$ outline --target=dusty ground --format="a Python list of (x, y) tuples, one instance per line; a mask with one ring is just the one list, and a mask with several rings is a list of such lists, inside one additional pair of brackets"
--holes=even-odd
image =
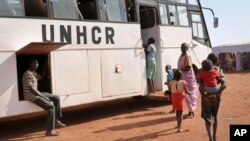
[[(151, 95), (149, 98), (140, 100), (134, 100), (130, 98), (126, 99), (107, 102), (89, 106), (80, 110), (76, 110), (69, 112), (64, 112), (64, 117), (62, 121), (69, 125), (65, 128), (57, 129), (60, 133), (60, 136), (56, 137), (44, 137), (45, 117), (37, 117), (33, 119), (28, 119), (20, 121), (15, 121), (0, 123), (0, 140), (20, 141), (25, 140), (62, 141), (71, 140), (75, 141), (79, 140), (94, 141), (163, 141), (208, 141), (203, 120), (200, 116), (200, 103), (193, 119), (185, 119), (183, 123), (183, 127), (187, 131), (182, 133), (176, 133), (176, 129), (172, 129), (176, 126), (175, 115), (167, 113), (172, 108), (160, 92), (155, 95)], [(229, 141), (229, 124), (250, 124), (250, 86), (250, 73), (243, 73), (233, 74), (226, 74), (228, 86), (222, 97), (221, 107), (219, 112), (218, 139), (220, 141)]]

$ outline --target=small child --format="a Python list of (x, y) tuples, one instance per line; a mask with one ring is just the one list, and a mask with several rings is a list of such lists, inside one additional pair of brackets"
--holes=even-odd
[[(217, 70), (213, 69), (212, 66), (212, 61), (208, 60), (204, 60), (203, 62), (202, 60), (202, 68), (201, 72), (197, 76), (200, 81), (201, 79), (203, 86), (204, 84), (204, 89), (207, 93), (214, 94), (219, 93), (217, 92), (223, 91), (226, 87), (224, 82), (223, 79), (219, 79), (222, 77), (222, 73)], [(219, 81), (222, 84), (218, 84)]]
[[(168, 84), (172, 79), (173, 81), (173, 72), (171, 66), (172, 65), (166, 65), (165, 68), (165, 70), (167, 74), (167, 78), (165, 83), (163, 84), (167, 85), (168, 85)], [(164, 93), (164, 95), (168, 96), (170, 103), (171, 101), (170, 95), (172, 93), (168, 90), (167, 89)]]
[(171, 65), (166, 65), (165, 68), (165, 70), (167, 74), (167, 79), (165, 83), (165, 84), (171, 82), (169, 81), (173, 80), (173, 73)]
[(182, 80), (181, 79), (182, 75), (180, 71), (178, 69), (174, 71), (173, 78), (174, 79), (169, 82), (169, 88), (171, 91), (172, 105), (175, 111), (176, 111), (176, 115), (177, 123), (178, 132), (182, 132), (183, 131), (181, 127), (183, 118), (183, 110), (184, 110), (186, 105), (185, 98), (185, 94), (188, 94), (186, 88), (186, 81)]
[[(173, 71), (171, 65), (166, 65), (165, 68), (165, 70), (167, 74), (167, 78), (165, 84), (166, 85), (168, 86), (168, 84), (172, 79), (173, 81)], [(171, 92), (169, 89), (165, 91), (164, 94), (164, 95), (168, 97), (168, 99), (172, 104), (171, 97)], [(175, 110), (173, 109), (168, 113), (175, 113)]]

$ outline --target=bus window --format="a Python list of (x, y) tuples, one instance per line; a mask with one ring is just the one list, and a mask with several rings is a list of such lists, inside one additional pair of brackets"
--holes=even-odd
[(182, 26), (189, 26), (189, 23), (187, 13), (187, 8), (183, 6), (169, 5), (170, 19), (170, 21), (171, 25)]
[(170, 16), (170, 21), (171, 25), (179, 25), (178, 17), (177, 13), (176, 6), (172, 5), (169, 5), (169, 10), (170, 14), (169, 12)]
[(81, 18), (81, 14), (77, 6), (76, 0), (53, 0), (52, 2), (51, 0), (52, 13), (54, 17), (54, 18), (71, 19), (79, 19), (80, 16)]
[(1, 0), (0, 3), (0, 16), (24, 16), (24, 9), (22, 4), (22, 0)]
[(188, 0), (188, 3), (191, 5), (198, 5), (198, 1), (196, 0)]
[(178, 15), (179, 21), (180, 26), (189, 26), (189, 24), (187, 12), (187, 8), (183, 6), (177, 6)]
[(155, 21), (151, 19), (156, 19), (155, 16), (155, 14), (154, 9), (145, 7), (140, 7), (140, 19), (141, 29), (145, 29), (154, 27), (155, 25)]
[(25, 16), (40, 17), (48, 17), (47, 7), (47, 3), (46, 0), (24, 0), (25, 12)]
[(78, 7), (84, 19), (98, 20), (97, 8), (96, 3), (94, 0), (78, 0)]
[(137, 21), (136, 8), (135, 4), (135, 0), (98, 0), (99, 11), (100, 19), (103, 21), (109, 21), (126, 22), (135, 22)]
[(107, 21), (107, 17), (106, 10), (107, 12), (106, 7), (106, 1), (102, 0), (98, 0), (98, 4), (99, 8), (98, 6), (99, 13), (99, 17), (101, 21)]
[(193, 14), (191, 15), (192, 19), (193, 33), (194, 38), (204, 38), (203, 26), (201, 22), (201, 18), (199, 14)]
[(125, 0), (126, 4), (127, 18), (128, 22), (136, 22), (137, 21), (136, 18), (136, 12), (135, 7), (136, 9), (135, 5), (135, 1), (133, 0), (126, 0), (126, 2)]
[(168, 17), (167, 8), (165, 4), (159, 4), (159, 8), (161, 23), (163, 25), (168, 25)]
[(127, 22), (127, 17), (126, 8), (125, 1), (123, 0), (106, 0), (107, 15), (108, 21), (114, 21)]
[(192, 25), (193, 38), (202, 43), (208, 45), (210, 45), (209, 40), (206, 39), (208, 39), (208, 35), (204, 29), (204, 26), (202, 22), (201, 15), (198, 13), (191, 13)]
[(171, 1), (181, 3), (186, 3), (186, 0), (169, 0)]

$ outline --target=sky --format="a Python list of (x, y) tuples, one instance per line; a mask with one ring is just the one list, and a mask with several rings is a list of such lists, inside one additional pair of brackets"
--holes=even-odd
[(215, 17), (219, 17), (219, 26), (216, 28), (213, 27), (213, 17), (212, 13), (208, 10), (204, 9), (203, 11), (211, 42), (212, 46), (213, 47), (225, 44), (246, 42), (250, 43), (250, 0), (200, 0), (202, 7), (207, 7), (213, 9)]

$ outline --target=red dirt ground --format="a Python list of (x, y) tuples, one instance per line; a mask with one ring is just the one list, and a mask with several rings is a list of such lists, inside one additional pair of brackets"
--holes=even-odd
[[(157, 94), (149, 96), (149, 98), (139, 100), (135, 100), (130, 98), (100, 103), (88, 106), (79, 110), (75, 110), (68, 112), (64, 111), (64, 116), (62, 121), (69, 125), (65, 128), (57, 129), (59, 131), (60, 135), (56, 137), (45, 137), (45, 124), (46, 120), (45, 116), (32, 118), (32, 119), (17, 120), (8, 122), (0, 123), (0, 140), (3, 141), (7, 140), (12, 141), (30, 140), (35, 141), (41, 140), (46, 141), (66, 141), (70, 140), (77, 141), (141, 141), (145, 140), (150, 141), (208, 141), (203, 119), (200, 116), (200, 99), (198, 108), (193, 119), (185, 119), (183, 122), (183, 127), (187, 132), (177, 133), (175, 127), (176, 123), (174, 114), (167, 114), (171, 109), (171, 105), (166, 101), (166, 97), (162, 96), (162, 92), (158, 92)], [(227, 82), (227, 88), (223, 94), (220, 108), (218, 116), (219, 121), (218, 128), (218, 141), (229, 141), (229, 124), (250, 124), (250, 102), (249, 98), (250, 94), (250, 73), (231, 73), (226, 75)]]

